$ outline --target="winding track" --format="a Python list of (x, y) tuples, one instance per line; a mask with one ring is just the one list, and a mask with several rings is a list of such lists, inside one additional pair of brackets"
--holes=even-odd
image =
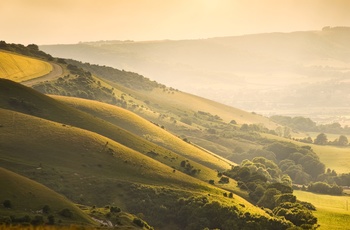
[(40, 77), (39, 77), (29, 80), (21, 82), (21, 84), (25, 85), (29, 87), (30, 87), (38, 83), (45, 81), (54, 79), (59, 77), (63, 74), (63, 70), (61, 66), (57, 64), (50, 62), (53, 68), (51, 72), (47, 74)]

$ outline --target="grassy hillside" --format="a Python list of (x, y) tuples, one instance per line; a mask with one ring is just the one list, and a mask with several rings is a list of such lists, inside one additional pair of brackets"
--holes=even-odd
[[(131, 212), (144, 213), (146, 219), (152, 223), (167, 225), (165, 219), (169, 218), (171, 212), (167, 211), (171, 206), (178, 205), (177, 200), (182, 197), (196, 197), (207, 196), (210, 202), (219, 201), (221, 205), (235, 207), (239, 213), (250, 212), (257, 218), (265, 218), (264, 221), (270, 219), (264, 211), (252, 205), (236, 195), (233, 199), (222, 197), (224, 191), (209, 185), (180, 172), (175, 172), (169, 167), (100, 135), (88, 131), (16, 112), (2, 109), (2, 123), (0, 159), (0, 165), (39, 181), (51, 188), (64, 194), (69, 198), (77, 202), (91, 205), (96, 204), (102, 206), (108, 204), (116, 205)], [(165, 213), (161, 218), (158, 213)], [(103, 194), (103, 196), (96, 196), (96, 194)]]
[(311, 202), (316, 207), (317, 211), (313, 212), (318, 219), (318, 223), (321, 225), (319, 229), (323, 230), (330, 229), (334, 230), (349, 229), (350, 223), (350, 215), (349, 206), (350, 198), (347, 196), (335, 196), (316, 194), (297, 190), (293, 192), (299, 200), (304, 201)]
[[(218, 157), (211, 155), (173, 135), (162, 128), (152, 123), (129, 111), (122, 108), (98, 102), (75, 98), (62, 97), (54, 96), (54, 98), (83, 111), (107, 121), (142, 137), (148, 140), (164, 147), (187, 158), (203, 164), (203, 162), (223, 162)], [(227, 169), (234, 162), (227, 163)]]
[[(270, 128), (275, 128), (276, 124), (265, 117), (252, 113), (251, 113), (201, 97), (179, 91), (151, 81), (147, 78), (141, 76), (137, 74), (103, 66), (91, 65), (87, 63), (84, 64), (80, 62), (72, 60), (67, 60), (67, 62), (80, 67), (94, 74), (107, 83), (111, 87), (121, 90), (125, 94), (133, 97), (128, 99), (135, 102), (127, 104), (135, 104), (139, 106), (145, 106), (156, 112), (165, 111), (176, 115), (183, 116), (184, 113), (202, 111), (211, 113), (218, 116), (226, 122), (233, 120), (240, 124), (244, 123), (253, 124), (261, 123)], [(149, 102), (152, 104), (147, 104), (144, 102)]]
[[(152, 151), (156, 153), (168, 154), (166, 161), (172, 161), (173, 156), (171, 151), (152, 143), (117, 126), (108, 122), (66, 105), (26, 87), (3, 80), (0, 82), (0, 88), (3, 89), (0, 94), (4, 95), (0, 99), (0, 105), (4, 108), (11, 109), (22, 112), (35, 115), (47, 119), (71, 125), (92, 131), (101, 134), (135, 150), (146, 154)], [(199, 156), (195, 159), (193, 155), (193, 159), (205, 165), (219, 170), (229, 168), (229, 164), (212, 157), (209, 153), (202, 152), (203, 157)], [(182, 153), (183, 157), (190, 154)], [(213, 160), (206, 161), (211, 158)], [(207, 155), (210, 158), (206, 158)]]
[(12, 80), (17, 82), (21, 82), (42, 76), (49, 73), (52, 70), (52, 66), (47, 62), (32, 58), (3, 51), (0, 50), (0, 78), (4, 78)]
[(160, 163), (133, 150), (119, 144), (112, 140), (91, 132), (81, 129), (53, 122), (8, 110), (1, 109), (2, 117), (1, 148), (3, 166), (9, 165), (18, 165), (17, 171), (21, 165), (25, 169), (38, 170), (39, 175), (42, 170), (56, 171), (59, 174), (60, 169), (69, 171), (80, 180), (84, 179), (83, 175), (88, 172), (89, 174), (93, 173), (96, 177), (103, 174), (106, 178), (115, 177), (122, 180), (140, 182), (152, 184), (161, 184), (170, 186), (174, 183), (175, 188), (181, 184), (188, 188), (199, 185), (203, 183), (179, 172), (173, 173), (171, 168)]
[[(0, 215), (1, 217), (14, 215), (18, 219), (28, 214), (33, 220), (36, 213), (42, 215), (44, 221), (47, 222), (48, 215), (53, 215), (57, 224), (60, 219), (63, 224), (68, 224), (73, 223), (77, 224), (94, 225), (96, 224), (91, 218), (66, 198), (46, 187), (32, 180), (26, 178), (3, 168), (0, 168), (0, 187), (2, 188), (0, 191), (0, 201), (3, 202), (6, 200), (10, 201), (11, 207), (7, 208), (1, 205), (0, 210)], [(72, 213), (72, 218), (64, 217), (58, 213), (64, 209), (69, 209)], [(47, 205), (50, 209), (46, 212), (42, 213), (43, 207)]]

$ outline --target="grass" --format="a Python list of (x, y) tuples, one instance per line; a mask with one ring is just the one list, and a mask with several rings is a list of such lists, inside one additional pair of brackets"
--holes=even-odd
[[(170, 150), (150, 142), (119, 127), (113, 124), (66, 105), (26, 87), (14, 84), (10, 82), (2, 81), (0, 84), (1, 89), (0, 94), (4, 96), (0, 98), (0, 107), (2, 104), (4, 108), (15, 109), (21, 112), (32, 114), (47, 119), (82, 128), (100, 134), (142, 153), (146, 154), (151, 151), (158, 153), (167, 154), (162, 156), (171, 166), (176, 166), (180, 165), (180, 161), (176, 164), (171, 162), (176, 158), (176, 153), (174, 153)], [(23, 99), (25, 105), (32, 105), (33, 109), (29, 111), (23, 106), (16, 106), (14, 107), (8, 104), (8, 100), (15, 97), (20, 101)], [(181, 160), (187, 160), (183, 156)], [(212, 169), (210, 174), (215, 173)], [(217, 169), (221, 169), (224, 167), (220, 167)]]
[[(41, 210), (45, 205), (49, 205), (51, 210), (50, 213), (55, 215), (56, 221), (60, 218), (65, 224), (70, 223), (79, 223), (93, 225), (94, 223), (90, 217), (82, 212), (82, 211), (67, 199), (61, 195), (38, 183), (0, 167), (0, 187), (2, 188), (0, 191), (0, 199), (2, 203), (5, 200), (10, 200), (12, 207), (9, 209), (0, 206), (0, 215), (5, 216), (13, 215), (17, 217), (21, 217), (28, 214), (31, 215), (37, 211)], [(73, 218), (69, 219), (58, 216), (58, 212), (66, 208), (67, 208), (73, 212)]]
[(158, 88), (148, 93), (143, 92), (143, 98), (147, 99), (155, 103), (161, 104), (163, 108), (166, 108), (171, 111), (181, 110), (186, 111), (191, 111), (195, 112), (202, 111), (217, 115), (221, 118), (227, 123), (233, 120), (240, 124), (245, 124), (243, 123), (252, 124), (264, 124), (264, 126), (273, 129), (277, 127), (275, 123), (271, 121), (267, 118), (259, 115), (251, 113), (229, 106), (207, 99), (186, 93), (182, 92), (175, 92), (174, 94), (170, 94)]
[[(0, 130), (0, 166), (29, 177), (62, 194), (76, 203), (103, 206), (107, 204), (116, 205), (125, 210), (135, 213), (143, 212), (148, 217), (147, 221), (152, 225), (150, 207), (158, 208), (163, 205), (170, 205), (181, 197), (198, 196), (210, 196), (211, 201), (218, 201), (227, 206), (235, 206), (243, 213), (248, 211), (255, 215), (267, 215), (264, 211), (256, 207), (237, 195), (232, 199), (223, 197), (223, 193), (227, 191), (192, 177), (177, 170), (173, 173), (173, 168), (161, 162), (171, 162), (179, 166), (179, 161), (186, 158), (148, 141), (104, 120), (76, 109), (33, 90), (6, 80), (0, 80), (0, 107), (1, 121)], [(191, 164), (203, 169), (198, 177), (218, 180), (215, 171), (191, 160)], [(153, 159), (146, 155), (149, 150), (159, 153), (160, 159)], [(146, 205), (144, 210), (139, 210), (144, 199), (151, 200), (152, 207)], [(157, 127), (154, 134), (168, 135), (164, 130)], [(230, 189), (236, 185), (233, 180), (225, 189)], [(147, 121), (142, 125), (156, 127)], [(160, 198), (158, 194), (167, 194), (165, 198)], [(126, 111), (120, 114), (128, 115)], [(130, 113), (129, 117), (136, 116)], [(102, 193), (104, 196), (95, 196)], [(170, 156), (175, 157), (174, 161)]]
[(314, 150), (320, 158), (321, 162), (325, 164), (327, 168), (333, 169), (338, 173), (350, 173), (350, 147), (343, 147), (329, 146), (311, 145)]
[(52, 70), (52, 66), (47, 62), (36, 59), (7, 52), (0, 51), (0, 78), (4, 78), (12, 80), (18, 82), (20, 82), (28, 80), (48, 74)]
[(327, 229), (338, 230), (350, 229), (350, 212), (348, 203), (350, 203), (350, 196), (336, 196), (316, 194), (297, 190), (295, 190), (293, 195), (296, 195), (298, 200), (305, 201), (312, 203), (316, 208), (318, 210), (313, 213), (318, 219), (318, 224), (320, 224), (320, 230)]
[[(2, 118), (1, 147), (1, 160), (3, 167), (8, 162), (19, 165), (25, 168), (37, 169), (40, 165), (50, 171), (56, 171), (51, 169), (53, 167), (57, 170), (73, 169), (68, 171), (73, 175), (77, 172), (83, 175), (92, 173), (96, 175), (102, 175), (110, 178), (116, 176), (124, 180), (136, 181), (142, 183), (172, 185), (177, 186), (184, 183), (190, 189), (191, 185), (197, 187), (197, 184), (205, 185), (197, 180), (185, 174), (179, 172), (173, 173), (171, 168), (120, 144), (112, 140), (92, 132), (66, 125), (7, 110), (1, 109)], [(83, 179), (83, 176), (78, 176), (77, 179)], [(16, 145), (16, 143), (21, 143), (21, 145)]]
[[(249, 211), (257, 215), (267, 215), (262, 211), (235, 194), (233, 199), (224, 198), (222, 194), (225, 191), (182, 173), (178, 172), (173, 173), (172, 168), (98, 134), (85, 130), (12, 111), (0, 109), (2, 116), (0, 138), (0, 165), (10, 169), (16, 170), (60, 191), (76, 202), (81, 202), (92, 205), (115, 204), (123, 208), (128, 208), (130, 200), (139, 205), (140, 196), (145, 196), (145, 191), (167, 191), (166, 193), (174, 193), (173, 198), (177, 199), (181, 196), (206, 196), (211, 193), (211, 200), (217, 200), (226, 205), (238, 206), (242, 212)], [(152, 202), (165, 203), (169, 201), (154, 198)], [(96, 194), (103, 194), (103, 196), (96, 196)]]
[(231, 164), (224, 160), (188, 143), (152, 123), (133, 113), (122, 108), (94, 101), (75, 98), (61, 97), (53, 97), (67, 104), (107, 121), (142, 137), (150, 141), (166, 148), (182, 156), (201, 164), (212, 168), (223, 169), (229, 169)]

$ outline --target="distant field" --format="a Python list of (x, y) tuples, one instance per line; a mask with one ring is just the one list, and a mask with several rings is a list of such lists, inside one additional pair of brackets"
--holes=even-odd
[(284, 141), (291, 142), (300, 146), (303, 146), (307, 145), (311, 146), (314, 151), (319, 157), (322, 163), (326, 164), (326, 168), (334, 169), (337, 173), (350, 173), (350, 147), (341, 147), (326, 145), (320, 145), (308, 144), (296, 141), (284, 139), (284, 138), (268, 134), (262, 134), (267, 138), (272, 139), (280, 141)]
[(327, 166), (325, 167), (333, 169), (338, 173), (350, 173), (350, 147), (342, 147), (328, 146), (312, 145), (312, 147), (317, 154), (320, 158), (321, 162), (322, 162)]
[(294, 193), (297, 197), (298, 200), (310, 202), (317, 207), (317, 211), (313, 213), (318, 219), (318, 223), (321, 225), (319, 229), (322, 230), (326, 230), (330, 229), (335, 230), (340, 229), (344, 230), (346, 229), (350, 229), (350, 213), (349, 209), (350, 197), (348, 196), (334, 196), (317, 194), (301, 191), (294, 191)]
[(28, 80), (48, 74), (52, 70), (52, 66), (49, 63), (32, 58), (27, 57), (6, 52), (0, 51), (0, 78), (4, 78), (9, 79), (13, 81), (20, 82)]

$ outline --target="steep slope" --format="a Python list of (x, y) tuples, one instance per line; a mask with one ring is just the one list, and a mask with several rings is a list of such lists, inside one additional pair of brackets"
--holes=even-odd
[[(95, 132), (110, 138), (124, 145), (146, 154), (150, 151), (168, 153), (171, 155), (171, 151), (163, 148), (133, 134), (108, 122), (63, 104), (47, 96), (41, 94), (31, 89), (7, 80), (0, 80), (0, 105), (2, 108), (15, 110), (58, 122), (75, 126)], [(207, 153), (202, 151), (200, 155), (191, 155), (192, 160), (212, 168), (215, 169), (226, 169), (230, 167), (226, 162), (221, 161)], [(189, 155), (187, 152), (181, 153), (184, 157)]]
[[(217, 215), (227, 207), (235, 207), (230, 215), (235, 215), (240, 224), (247, 223), (247, 219), (253, 218), (251, 224), (259, 222), (272, 224), (284, 228), (291, 225), (289, 223), (270, 217), (262, 210), (252, 205), (238, 196), (230, 199), (221, 195), (224, 191), (180, 172), (175, 172), (169, 167), (100, 135), (85, 130), (12, 111), (0, 109), (1, 121), (0, 143), (2, 147), (0, 151), (0, 166), (32, 178), (61, 193), (76, 202), (92, 205), (96, 204), (100, 206), (108, 204), (113, 204), (135, 213), (144, 213), (145, 219), (153, 225), (166, 227), (168, 218), (175, 218), (172, 210), (180, 211), (183, 204), (178, 200), (182, 197), (191, 197), (202, 200), (205, 198), (207, 205), (205, 209), (213, 207), (215, 202)], [(252, 213), (248, 216), (243, 216), (247, 212)], [(180, 216), (186, 214), (181, 211)], [(178, 226), (173, 229), (180, 229)]]
[(72, 60), (67, 60), (68, 63), (78, 66), (92, 73), (116, 89), (118, 89), (128, 95), (132, 95), (131, 100), (138, 100), (142, 103), (149, 101), (153, 103), (147, 107), (152, 107), (152, 111), (161, 108), (164, 110), (170, 110), (173, 114), (191, 111), (203, 111), (218, 115), (221, 118), (226, 122), (234, 120), (240, 124), (244, 123), (253, 124), (264, 124), (266, 127), (273, 128), (277, 125), (265, 117), (252, 113), (251, 113), (207, 99), (173, 89), (172, 87), (169, 88), (151, 81), (150, 80), (135, 73), (123, 71), (104, 66), (93, 65)]
[(12, 53), (3, 51), (0, 50), (0, 78), (4, 78), (12, 80), (17, 82), (21, 82), (42, 76), (49, 73), (52, 70), (52, 66), (47, 62), (33, 58)]
[[(0, 167), (0, 187), (2, 188), (0, 191), (0, 198), (1, 202), (9, 200), (11, 208), (0, 207), (0, 216), (15, 216), (16, 218), (20, 218), (26, 215), (33, 217), (33, 213), (41, 214), (45, 217), (44, 221), (47, 222), (46, 218), (50, 215), (53, 215), (56, 221), (61, 220), (63, 224), (72, 223), (90, 225), (94, 225), (95, 223), (89, 216), (85, 214), (76, 206), (66, 198), (46, 187), (34, 181), (5, 169)], [(60, 215), (58, 213), (64, 209), (69, 209), (72, 213), (72, 217), (68, 218)], [(50, 207), (43, 214), (42, 211), (44, 206)]]
[[(212, 156), (203, 153), (203, 151), (168, 132), (162, 128), (157, 126), (141, 117), (125, 109), (100, 102), (76, 98), (72, 98), (59, 96), (52, 96), (57, 100), (100, 118), (118, 126), (133, 133), (145, 138), (174, 152), (185, 156), (190, 159), (197, 159), (201, 162), (208, 161), (216, 161)], [(229, 164), (234, 165), (234, 163), (224, 159)], [(216, 158), (223, 159), (218, 157)]]
[(178, 175), (172, 172), (171, 168), (107, 138), (92, 132), (39, 118), (8, 110), (1, 109), (2, 122), (1, 133), (1, 147), (2, 162), (3, 166), (9, 163), (9, 165), (22, 165), (23, 169), (29, 168), (40, 171), (51, 170), (51, 167), (58, 167), (57, 170), (68, 170), (82, 175), (75, 175), (79, 180), (87, 172), (97, 177), (103, 175), (107, 178), (112, 177), (127, 180), (152, 184), (161, 184), (170, 186), (173, 182), (177, 187), (182, 183), (188, 187), (195, 186), (203, 183), (179, 172)]

